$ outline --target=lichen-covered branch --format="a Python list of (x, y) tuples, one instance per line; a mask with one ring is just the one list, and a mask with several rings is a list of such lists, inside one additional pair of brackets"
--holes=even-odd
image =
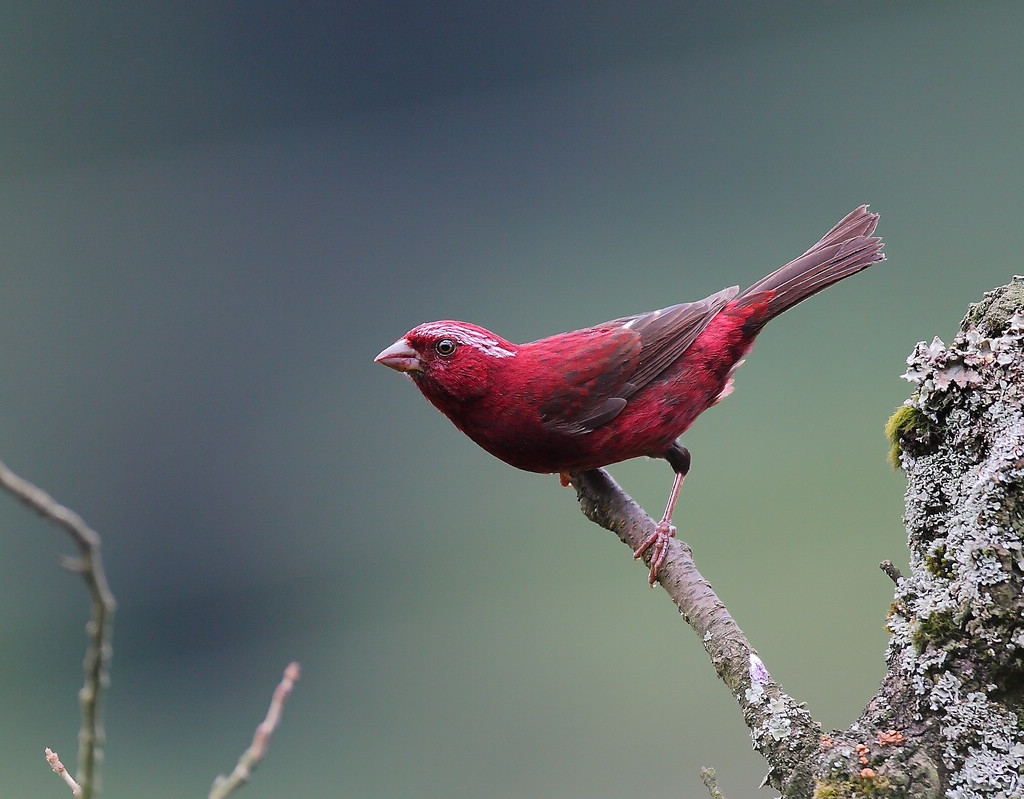
[[(819, 799), (874, 797), (945, 799), (1020, 799), (1024, 794), (1024, 278), (1018, 277), (971, 308), (951, 344), (920, 342), (909, 359), (905, 377), (917, 387), (890, 421), (891, 459), (907, 473), (906, 516), (911, 574), (882, 564), (897, 586), (889, 621), (888, 669), (880, 690), (851, 728), (822, 735), (816, 723), (768, 677), (743, 633), (697, 570), (687, 546), (675, 540), (658, 579), (699, 636), (719, 674), (738, 700), (755, 745), (771, 766), (767, 780), (785, 796)], [(634, 548), (653, 530), (653, 521), (602, 470), (571, 475), (584, 513)]]
[[(908, 360), (906, 376), (917, 388), (889, 425), (898, 458), (907, 474), (906, 511), (911, 574), (899, 581), (889, 625), (892, 635), (888, 650), (889, 675), (882, 691), (865, 713), (867, 724), (890, 716), (912, 731), (931, 760), (943, 793), (954, 799), (1022, 796), (1024, 787), (1024, 517), (1024, 278), (1017, 277), (1007, 286), (988, 293), (982, 302), (972, 306), (951, 344), (920, 342)], [(892, 695), (898, 687), (902, 707), (894, 706)]]
[(107, 582), (100, 553), (101, 537), (85, 523), (79, 515), (59, 503), (44, 491), (13, 472), (0, 461), (0, 486), (33, 510), (62, 527), (69, 533), (79, 552), (79, 556), (66, 562), (67, 566), (81, 575), (89, 591), (91, 600), (91, 617), (86, 626), (88, 641), (84, 663), (85, 678), (80, 694), (82, 724), (79, 734), (79, 750), (77, 779), (83, 799), (90, 799), (99, 795), (100, 769), (104, 736), (100, 713), (102, 692), (108, 683), (111, 655), (112, 620), (116, 604)]
[(826, 736), (816, 770), (818, 799), (829, 799), (874, 791), (875, 795), (959, 799), (1011, 799), (1024, 795), (1024, 451), (1024, 280), (1016, 277), (1009, 285), (986, 294), (984, 301), (972, 306), (949, 346), (937, 338), (916, 345), (904, 376), (916, 389), (887, 425), (893, 463), (906, 470), (906, 520), (911, 574), (899, 577), (889, 620), (888, 670), (880, 690), (851, 729)]
[[(807, 712), (774, 681), (744, 634), (695, 565), (689, 547), (678, 540), (670, 542), (670, 552), (659, 573), (658, 580), (677, 607), (682, 617), (694, 630), (703, 644), (719, 676), (730, 689), (740, 706), (755, 747), (765, 758), (771, 767), (766, 781), (779, 790), (794, 789), (794, 785), (808, 785), (810, 778), (803, 766), (818, 749), (821, 733), (820, 727)], [(634, 550), (654, 529), (655, 523), (632, 498), (627, 495), (603, 469), (576, 473), (570, 476), (583, 511), (591, 521), (615, 533)]]
[(717, 782), (717, 776), (714, 768), (703, 767), (700, 771), (701, 778), (708, 790), (712, 799), (726, 799)]

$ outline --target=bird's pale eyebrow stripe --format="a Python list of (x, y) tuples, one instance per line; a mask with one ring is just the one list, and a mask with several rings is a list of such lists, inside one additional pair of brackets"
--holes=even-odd
[(472, 346), (493, 357), (514, 357), (516, 353), (502, 346), (497, 340), (478, 331), (469, 328), (447, 324), (428, 324), (420, 327), (420, 332), (429, 335), (449, 336), (464, 344)]

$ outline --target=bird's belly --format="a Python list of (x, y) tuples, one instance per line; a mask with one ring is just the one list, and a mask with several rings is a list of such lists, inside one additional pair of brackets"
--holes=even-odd
[(540, 398), (534, 397), (527, 403), (493, 402), (485, 411), (449, 416), (461, 430), (490, 454), (519, 469), (541, 473), (584, 471), (643, 456), (661, 457), (704, 410), (714, 403), (726, 384), (728, 369), (723, 368), (721, 372), (709, 371), (676, 373), (666, 380), (654, 382), (630, 398), (621, 412), (606, 423), (591, 430), (575, 433), (555, 431), (544, 425), (540, 411)]
[(491, 428), (473, 430), (462, 428), (464, 432), (476, 443), (492, 455), (517, 468), (527, 471), (542, 473), (572, 472), (594, 469), (637, 457), (661, 457), (693, 419), (680, 421), (677, 414), (670, 413), (651, 420), (635, 419), (640, 425), (618, 423), (618, 419), (592, 431), (578, 434), (557, 434), (544, 429), (516, 432)]

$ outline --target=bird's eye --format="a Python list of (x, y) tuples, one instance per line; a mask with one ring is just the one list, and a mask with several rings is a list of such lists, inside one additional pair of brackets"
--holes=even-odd
[(450, 357), (456, 351), (457, 345), (453, 339), (449, 338), (442, 338), (436, 342), (435, 347), (436, 352), (443, 357)]

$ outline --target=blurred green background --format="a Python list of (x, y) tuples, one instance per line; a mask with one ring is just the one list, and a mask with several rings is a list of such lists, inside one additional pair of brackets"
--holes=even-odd
[[(754, 797), (763, 772), (731, 695), (716, 679), (699, 642), (614, 536), (587, 523), (557, 479), (513, 471), (465, 440), (406, 382), (371, 359), (414, 324), (443, 317), (471, 320), (520, 341), (749, 284), (806, 248), (859, 202), (878, 210), (890, 260), (772, 322), (737, 378), (737, 392), (685, 436), (695, 462), (675, 518), (703, 570), (781, 683), (828, 728), (848, 726), (874, 692), (883, 670), (884, 622), (893, 587), (876, 566), (884, 557), (903, 563), (902, 478), (886, 465), (882, 423), (909, 390), (898, 377), (916, 340), (952, 334), (968, 303), (1019, 271), (1024, 6), (1018, 4), (667, 2), (390, 2), (3, 3), (0, 14), (0, 459), (78, 511), (103, 535), (110, 580), (120, 603), (107, 716), (107, 796), (200, 797), (245, 747), (286, 662), (300, 659), (304, 675), (247, 797), (700, 797), (699, 765), (714, 765), (730, 798)], [(74, 763), (86, 602), (80, 582), (57, 565), (69, 542), (7, 498), (0, 500), (0, 792), (5, 796), (66, 796), (41, 754), (48, 745)], [(664, 463), (638, 460), (611, 470), (649, 511), (660, 512), (672, 475)]]

